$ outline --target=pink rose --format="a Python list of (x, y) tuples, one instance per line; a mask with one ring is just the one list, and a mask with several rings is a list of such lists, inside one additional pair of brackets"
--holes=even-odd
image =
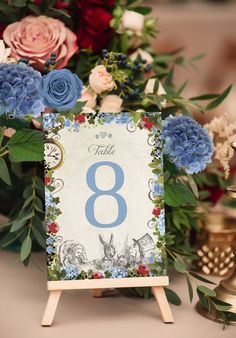
[(30, 64), (35, 68), (43, 71), (44, 67), (45, 61), (49, 59), (52, 52), (56, 53), (57, 59), (56, 69), (65, 67), (73, 54), (77, 51), (78, 47), (76, 43), (76, 35), (61, 22), (57, 19), (45, 16), (28, 16), (20, 21), (8, 25), (3, 34), (3, 38), (6, 43), (11, 49), (11, 56), (17, 59), (24, 58), (29, 59)]
[(78, 100), (82, 102), (86, 101), (86, 105), (85, 106), (90, 108), (94, 108), (96, 105), (97, 94), (91, 89), (85, 86), (83, 86), (82, 93), (82, 97)]
[(119, 96), (115, 95), (109, 95), (105, 97), (104, 98), (101, 105), (99, 112), (107, 113), (112, 112), (121, 112), (121, 108), (123, 101)]
[(89, 77), (89, 82), (90, 86), (95, 93), (100, 94), (105, 91), (111, 91), (115, 86), (115, 84), (111, 75), (111, 74), (108, 73), (105, 66), (103, 65), (99, 65), (94, 68), (93, 68)]

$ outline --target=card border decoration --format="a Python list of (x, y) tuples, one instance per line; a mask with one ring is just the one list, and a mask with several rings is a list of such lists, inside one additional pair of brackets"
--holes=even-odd
[[(64, 187), (64, 183), (62, 179), (54, 177), (54, 171), (58, 168), (51, 169), (47, 166), (47, 162), (45, 159), (45, 208), (46, 244), (48, 272), (48, 289), (50, 293), (48, 301), (42, 321), (42, 326), (51, 326), (56, 309), (62, 290), (75, 289), (93, 289), (93, 297), (101, 297), (103, 288), (142, 287), (148, 286), (152, 287), (153, 294), (159, 305), (164, 323), (174, 321), (163, 287), (169, 285), (169, 279), (166, 273), (165, 228), (164, 229), (165, 209), (164, 211), (163, 165), (161, 132), (162, 128), (161, 118), (161, 113), (155, 113), (141, 112), (139, 113), (110, 113), (84, 114), (77, 115), (71, 114), (64, 115), (52, 113), (44, 115), (45, 144), (55, 141), (60, 143), (60, 135), (59, 131), (64, 128), (75, 132), (79, 132), (81, 124), (86, 122), (92, 126), (114, 123), (119, 124), (123, 124), (129, 132), (134, 133), (137, 128), (142, 129), (147, 129), (148, 133), (147, 142), (150, 146), (150, 153), (152, 157), (151, 163), (149, 163), (150, 171), (153, 175), (147, 183), (150, 190), (149, 195), (150, 203), (153, 203), (153, 212), (147, 224), (149, 228), (153, 229), (153, 235), (158, 241), (154, 244), (158, 247), (159, 253), (159, 257), (155, 256), (155, 260), (146, 266), (141, 266), (137, 268), (126, 266), (125, 273), (121, 278), (116, 278), (115, 274), (108, 270), (102, 275), (95, 271), (90, 270), (86, 272), (82, 270), (78, 273), (72, 266), (69, 272), (68, 270), (59, 268), (59, 258), (57, 252), (57, 245), (63, 241), (62, 237), (57, 235), (59, 228), (56, 220), (61, 213), (60, 206), (60, 200), (56, 194)], [(61, 160), (63, 166), (63, 157)]]

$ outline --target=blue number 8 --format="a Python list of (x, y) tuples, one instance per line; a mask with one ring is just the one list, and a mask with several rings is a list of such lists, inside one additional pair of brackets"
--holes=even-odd
[[(115, 163), (107, 161), (103, 161), (94, 164), (89, 168), (87, 174), (86, 178), (88, 186), (94, 193), (87, 201), (85, 208), (86, 217), (90, 224), (94, 225), (96, 227), (102, 228), (106, 228), (115, 227), (119, 225), (125, 220), (127, 213), (127, 206), (125, 201), (123, 197), (116, 192), (123, 186), (124, 180), (124, 175), (123, 171), (121, 167)], [(96, 220), (94, 212), (94, 206), (95, 200), (99, 197), (104, 195), (111, 196), (115, 198), (118, 204), (118, 214), (117, 218), (114, 222), (107, 224), (100, 223)], [(110, 166), (114, 170), (115, 174), (115, 184), (113, 188), (108, 190), (100, 190), (97, 186), (95, 181), (95, 177), (96, 171), (100, 166)]]

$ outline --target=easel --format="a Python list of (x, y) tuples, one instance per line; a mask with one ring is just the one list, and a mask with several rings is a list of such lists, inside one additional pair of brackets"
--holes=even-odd
[(102, 297), (102, 290), (110, 288), (121, 288), (144, 287), (151, 287), (155, 299), (159, 306), (163, 322), (168, 323), (173, 323), (174, 319), (168, 302), (164, 290), (164, 286), (169, 286), (169, 279), (166, 275), (162, 277), (138, 277), (111, 279), (106, 278), (102, 279), (80, 280), (54, 281), (48, 281), (48, 289), (50, 293), (46, 307), (41, 324), (43, 326), (51, 326), (53, 321), (56, 310), (61, 294), (63, 290), (87, 289), (91, 289), (93, 297), (97, 298)]

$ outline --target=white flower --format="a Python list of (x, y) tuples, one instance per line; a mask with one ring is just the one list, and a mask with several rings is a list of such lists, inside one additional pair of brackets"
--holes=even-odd
[[(150, 78), (152, 79), (149, 79), (146, 85), (145, 90), (144, 89), (145, 94), (153, 94), (155, 83), (156, 79), (154, 78)], [(161, 83), (160, 81), (159, 84), (158, 90), (156, 94), (159, 96), (160, 95), (166, 94), (166, 92)], [(166, 107), (167, 103), (167, 102), (164, 98), (162, 102), (161, 101), (161, 105), (164, 109)]]
[(139, 48), (129, 56), (132, 61), (134, 61), (139, 55), (143, 60), (144, 58), (147, 62), (147, 64), (152, 64), (153, 62), (153, 56), (152, 58), (151, 54), (144, 50), (140, 48)]
[(86, 107), (93, 108), (97, 105), (96, 104), (97, 94), (91, 89), (85, 86), (83, 86), (82, 93), (82, 97), (78, 100), (83, 102), (86, 101)]
[(114, 82), (112, 77), (111, 74), (108, 73), (104, 65), (99, 65), (94, 68), (93, 68), (89, 77), (89, 82), (90, 86), (95, 93), (100, 94), (105, 91), (111, 91), (115, 86), (115, 82)]
[(0, 40), (0, 63), (8, 63), (8, 57), (10, 56), (11, 50), (10, 48), (6, 48), (4, 43), (3, 40)]
[(119, 96), (115, 95), (108, 95), (103, 99), (99, 112), (109, 113), (110, 112), (120, 112), (123, 101)]
[(96, 114), (96, 112), (91, 108), (86, 106), (84, 107), (83, 108), (81, 112), (81, 114), (85, 114), (89, 113)]
[(144, 26), (144, 15), (141, 14), (134, 11), (132, 11), (126, 10), (123, 15), (121, 21), (120, 26), (118, 30), (118, 33), (122, 33), (127, 30), (128, 30), (134, 33), (135, 35), (140, 36), (142, 35), (142, 33)]

